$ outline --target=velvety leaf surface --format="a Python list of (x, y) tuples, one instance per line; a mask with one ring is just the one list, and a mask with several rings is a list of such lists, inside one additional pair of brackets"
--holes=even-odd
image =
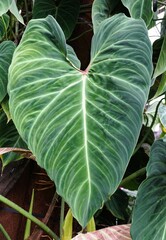
[(73, 31), (76, 24), (76, 22), (78, 18), (80, 6), (80, 0), (59, 0), (57, 4), (55, 0), (46, 0), (48, 1), (42, 0), (35, 0), (33, 11), (33, 18), (44, 18), (48, 16), (48, 15), (52, 15), (57, 21), (59, 23), (65, 34), (67, 40), (70, 37)]
[(10, 6), (12, 2), (12, 0), (1, 0), (0, 3), (0, 16), (1, 16), (6, 13), (9, 9)]
[(130, 233), (130, 225), (119, 225), (111, 227), (100, 229), (102, 230), (97, 230), (97, 231), (85, 234), (78, 234), (75, 238), (74, 236), (73, 240), (131, 240)]
[(94, 0), (92, 8), (92, 17), (94, 32), (96, 32), (97, 28), (101, 22), (111, 16), (111, 13), (118, 4), (119, 2), (119, 0), (114, 1), (106, 0)]
[(11, 41), (5, 41), (0, 44), (0, 102), (1, 102), (7, 93), (7, 89), (8, 75), (8, 69), (12, 59), (13, 53), (15, 49), (15, 44)]
[(142, 18), (145, 22), (147, 26), (149, 26), (151, 22), (153, 16), (152, 5), (152, 1), (150, 0), (122, 0), (122, 2), (127, 9), (129, 10), (131, 17), (138, 19), (136, 18)]
[(133, 215), (133, 221), (131, 229), (132, 240), (140, 240), (144, 239), (149, 240), (158, 240), (156, 239), (165, 240), (166, 238), (166, 216), (165, 212), (166, 200), (166, 143), (161, 139), (156, 141), (153, 145), (151, 150), (150, 159), (147, 166), (147, 178), (141, 185), (139, 189), (136, 201), (136, 204)]
[(81, 223), (84, 227), (94, 214), (115, 191), (122, 178), (133, 150), (136, 144), (142, 123), (142, 114), (149, 91), (151, 83), (152, 66), (151, 59), (151, 46), (143, 20), (128, 19), (124, 14), (119, 14), (102, 22), (92, 40), (91, 61), (87, 69), (83, 72), (75, 66), (76, 56), (73, 60), (68, 54), (68, 48), (65, 42), (65, 36), (53, 17), (49, 16), (45, 19), (32, 20), (28, 25), (20, 44), (15, 51), (9, 74), (9, 90), (11, 115), (21, 136), (27, 143), (29, 148), (35, 156), (40, 166), (46, 169), (49, 175), (55, 182), (57, 191), (69, 205), (75, 218)]

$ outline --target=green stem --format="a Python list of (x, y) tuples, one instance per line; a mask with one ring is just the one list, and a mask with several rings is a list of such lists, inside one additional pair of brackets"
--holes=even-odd
[(120, 186), (122, 187), (126, 185), (127, 183), (136, 178), (145, 174), (146, 172), (146, 167), (144, 167), (142, 168), (128, 176), (121, 181)]
[(64, 221), (64, 217), (65, 203), (63, 198), (61, 198), (61, 205), (60, 220), (60, 239), (62, 239), (63, 233), (63, 227)]
[(155, 122), (157, 116), (158, 110), (160, 104), (164, 98), (162, 98), (158, 103), (156, 108), (154, 116), (151, 124), (148, 130), (140, 142), (141, 143), (137, 143), (139, 144), (137, 145), (133, 154), (134, 155), (139, 149), (145, 141), (150, 133), (153, 126)]
[(4, 236), (7, 240), (11, 240), (10, 236), (8, 234), (1, 224), (0, 225), (0, 232), (2, 232)]
[(55, 233), (47, 226), (42, 222), (25, 210), (5, 197), (1, 195), (0, 196), (0, 202), (2, 202), (10, 207), (14, 209), (25, 217), (29, 219), (41, 228), (51, 237), (55, 240), (59, 240), (59, 239)]

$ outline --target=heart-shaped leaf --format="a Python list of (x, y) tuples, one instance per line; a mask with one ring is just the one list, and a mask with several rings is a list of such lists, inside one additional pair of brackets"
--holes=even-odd
[(72, 61), (77, 59), (68, 55), (68, 47), (66, 46), (64, 34), (52, 16), (42, 19), (31, 20), (28, 25), (20, 44), (15, 51), (9, 74), (9, 90), (11, 115), (20, 134), (27, 143), (29, 148), (36, 157), (39, 164), (47, 170), (48, 174), (55, 182), (57, 191), (71, 207), (74, 216), (84, 227), (94, 214), (115, 191), (122, 178), (138, 138), (142, 122), (142, 115), (151, 83), (152, 66), (151, 45), (147, 33), (146, 27), (143, 21), (129, 18), (122, 14), (118, 14), (102, 22), (92, 40), (91, 61), (85, 72), (77, 68)]
[(147, 26), (149, 26), (153, 17), (152, 4), (152, 0), (122, 0), (122, 2), (127, 9), (128, 7), (128, 9), (130, 13), (131, 17), (138, 19), (138, 18), (142, 18), (145, 22)]
[(147, 166), (147, 178), (141, 185), (138, 191), (137, 199), (136, 200), (136, 204), (133, 215), (133, 221), (131, 229), (132, 240), (140, 240), (144, 239), (149, 240), (157, 240), (155, 239), (166, 240), (166, 233), (165, 229), (166, 225), (166, 216), (165, 212), (166, 200), (166, 143), (161, 139), (156, 141), (153, 145), (151, 149), (150, 159)]
[(61, 1), (50, 0), (44, 1), (46, 0), (35, 0), (33, 10), (33, 18), (44, 18), (48, 16), (49, 15), (51, 15), (56, 18), (57, 21), (60, 25), (64, 32), (66, 39), (68, 39), (71, 35), (73, 31), (76, 24), (76, 22), (78, 18), (80, 6), (80, 0), (59, 0)]
[(12, 59), (13, 53), (15, 49), (15, 44), (11, 41), (5, 41), (0, 44), (0, 102), (1, 102), (7, 93), (7, 89), (8, 75), (8, 69)]
[(130, 225), (120, 225), (116, 226), (110, 227), (95, 231), (91, 233), (83, 234), (78, 234), (75, 238), (74, 236), (73, 240), (107, 240), (131, 240), (130, 233)]

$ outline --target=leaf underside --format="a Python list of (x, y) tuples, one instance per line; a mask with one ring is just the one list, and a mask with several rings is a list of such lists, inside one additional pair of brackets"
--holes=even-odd
[(138, 138), (142, 122), (142, 114), (147, 98), (151, 82), (150, 78), (152, 73), (151, 54), (151, 45), (148, 38), (146, 28), (142, 20), (135, 20), (119, 14), (102, 22), (92, 40), (91, 61), (85, 72), (77, 68), (79, 61), (66, 44), (64, 34), (54, 19), (50, 16), (44, 19), (31, 20), (18, 47), (15, 52), (9, 73), (9, 88), (11, 114), (15, 124), (21, 136), (35, 156), (39, 165), (45, 168), (51, 178), (55, 182), (57, 191), (71, 207), (73, 215), (84, 227), (94, 214), (115, 191), (122, 178)]

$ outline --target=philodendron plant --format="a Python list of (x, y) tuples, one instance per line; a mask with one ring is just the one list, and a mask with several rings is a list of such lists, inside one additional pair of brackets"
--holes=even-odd
[(84, 70), (80, 70), (80, 63), (74, 51), (66, 42), (64, 33), (55, 19), (51, 16), (41, 19), (34, 19), (29, 22), (19, 45), (14, 53), (9, 72), (9, 80), (8, 91), (10, 98), (9, 104), (12, 118), (22, 138), (35, 156), (39, 165), (45, 169), (50, 177), (55, 183), (57, 191), (69, 205), (75, 218), (84, 228), (93, 215), (116, 190), (123, 176), (137, 141), (142, 123), (142, 115), (151, 85), (152, 65), (151, 57), (152, 53), (146, 26), (143, 20), (130, 18), (122, 14), (117, 14), (100, 22), (93, 22), (95, 33), (92, 40), (91, 49), (91, 58), (88, 67)]

